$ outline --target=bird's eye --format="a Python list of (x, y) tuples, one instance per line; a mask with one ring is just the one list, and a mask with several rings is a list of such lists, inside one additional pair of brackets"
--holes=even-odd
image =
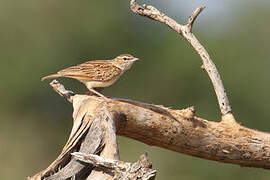
[(128, 58), (127, 57), (123, 57), (123, 60), (128, 60)]

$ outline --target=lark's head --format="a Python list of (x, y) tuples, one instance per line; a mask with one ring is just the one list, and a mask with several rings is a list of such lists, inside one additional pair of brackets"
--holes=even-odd
[(123, 70), (124, 71), (125, 71), (131, 68), (132, 64), (136, 61), (140, 59), (136, 58), (133, 56), (129, 54), (123, 54), (121, 55), (120, 55), (115, 58), (114, 58), (113, 62), (115, 66)]

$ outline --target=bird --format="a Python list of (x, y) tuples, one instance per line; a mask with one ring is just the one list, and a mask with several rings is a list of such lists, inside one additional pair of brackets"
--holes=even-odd
[(137, 58), (129, 54), (122, 54), (110, 60), (93, 60), (85, 62), (81, 64), (70, 67), (67, 68), (59, 71), (55, 74), (53, 74), (46, 76), (41, 79), (43, 81), (47, 79), (57, 78), (62, 77), (72, 78), (77, 80), (81, 82), (86, 86), (88, 90), (98, 95), (99, 96), (106, 98), (104, 95), (95, 90), (95, 88), (102, 88), (107, 87), (115, 83), (125, 71), (129, 70), (135, 61), (139, 60), (139, 58)]

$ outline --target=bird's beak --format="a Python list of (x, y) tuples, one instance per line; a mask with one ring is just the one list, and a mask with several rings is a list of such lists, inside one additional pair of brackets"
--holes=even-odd
[(140, 59), (138, 58), (133, 58), (132, 61), (136, 61)]

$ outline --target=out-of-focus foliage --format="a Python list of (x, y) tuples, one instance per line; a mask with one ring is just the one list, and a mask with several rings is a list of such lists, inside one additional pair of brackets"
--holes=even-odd
[[(127, 98), (155, 104), (161, 104), (175, 108), (182, 108), (195, 105), (198, 116), (213, 120), (219, 120), (219, 111), (215, 95), (211, 84), (205, 72), (200, 69), (201, 61), (198, 56), (188, 44), (174, 32), (159, 23), (138, 16), (131, 13), (128, 6), (128, 1), (116, 1), (26, 0), (18, 1), (0, 0), (0, 62), (1, 72), (0, 97), (1, 101), (0, 106), (1, 123), (0, 130), (0, 158), (1, 162), (0, 179), (10, 180), (23, 179), (48, 166), (51, 161), (57, 156), (68, 137), (72, 124), (72, 106), (60, 97), (49, 87), (48, 82), (40, 82), (41, 77), (66, 67), (92, 59), (105, 58), (112, 58), (121, 53), (130, 53), (142, 59), (115, 84), (104, 91), (105, 95)], [(253, 1), (220, 1), (220, 3), (208, 1), (207, 8), (199, 17), (194, 27), (194, 32), (205, 46), (220, 71), (235, 115), (238, 121), (251, 128), (270, 132), (269, 110), (270, 106), (270, 70), (269, 36), (270, 28), (270, 4), (266, 1), (257, 2)], [(219, 163), (187, 156), (159, 148), (151, 147), (132, 140), (119, 137), (120, 151), (122, 160), (135, 161), (139, 155), (147, 151), (154, 166), (158, 171), (157, 179), (201, 179), (226, 179), (237, 180), (270, 179), (269, 171), (251, 168), (243, 168), (233, 165)], [(180, 22), (185, 22), (190, 13), (198, 6), (197, 1), (172, 0), (162, 1), (144, 2), (153, 4)], [(77, 92), (86, 92), (86, 88), (74, 80), (60, 79), (67, 87)]]

